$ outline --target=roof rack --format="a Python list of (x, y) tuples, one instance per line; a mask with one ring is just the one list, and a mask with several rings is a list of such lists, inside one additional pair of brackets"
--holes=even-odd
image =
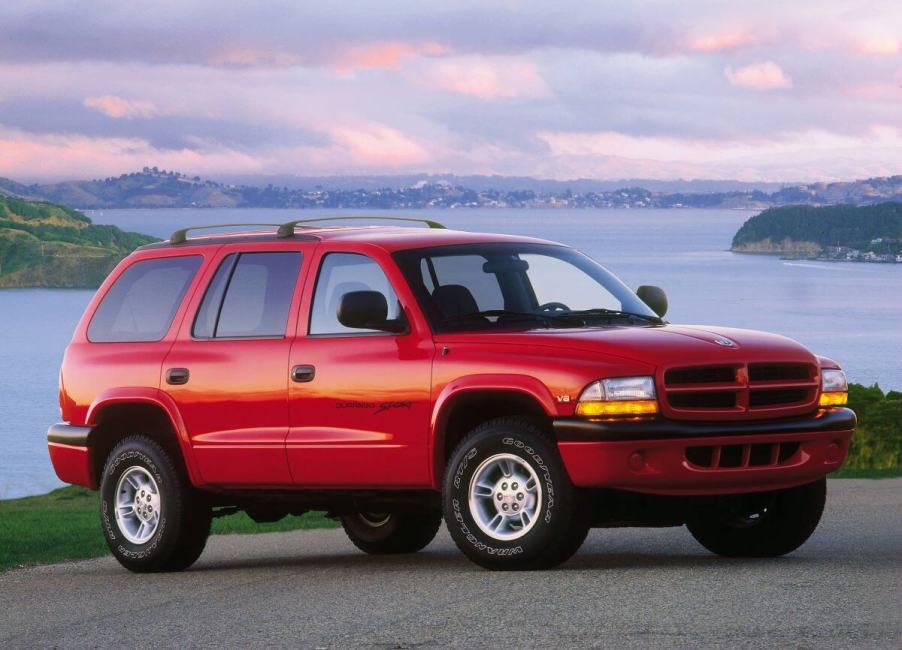
[(277, 232), (277, 237), (284, 238), (292, 237), (295, 232), (295, 227), (301, 224), (312, 223), (327, 221), (354, 220), (380, 220), (414, 222), (426, 224), (431, 229), (447, 229), (444, 225), (436, 221), (426, 219), (406, 218), (401, 217), (363, 216), (347, 216), (343, 217), (328, 217), (309, 219), (294, 220), (280, 225)]
[(170, 244), (179, 244), (187, 242), (187, 235), (189, 231), (206, 229), (210, 229), (234, 227), (261, 226), (279, 227), (281, 233), (281, 226), (278, 224), (262, 223), (234, 223), (230, 224), (220, 224), (192, 227), (180, 229), (173, 232), (169, 239)]

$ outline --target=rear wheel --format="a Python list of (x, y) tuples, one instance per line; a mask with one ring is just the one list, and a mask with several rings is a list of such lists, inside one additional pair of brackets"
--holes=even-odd
[(697, 541), (713, 553), (728, 557), (777, 557), (791, 552), (801, 546), (812, 534), (820, 521), (826, 498), (826, 478), (806, 485), (781, 491), (721, 497), (712, 507), (698, 511), (687, 523), (688, 528)]
[(341, 517), (342, 526), (353, 544), (366, 553), (375, 554), (390, 554), (413, 553), (425, 548), (434, 538), (441, 524), (441, 513), (359, 513)]
[(571, 483), (554, 444), (539, 426), (526, 418), (508, 417), (489, 421), (478, 427), (460, 443), (452, 455), (446, 473), (443, 497), (446, 524), (456, 544), (465, 555), (480, 566), (492, 569), (533, 569), (553, 567), (565, 561), (575, 553), (584, 541), (589, 529), (587, 514), (579, 492)]
[(182, 571), (195, 562), (204, 549), (211, 525), (211, 509), (196, 495), (189, 482), (166, 451), (154, 441), (144, 436), (132, 436), (121, 441), (111, 452), (105, 466), (101, 483), (101, 521), (106, 542), (116, 559), (126, 568), (135, 572)]

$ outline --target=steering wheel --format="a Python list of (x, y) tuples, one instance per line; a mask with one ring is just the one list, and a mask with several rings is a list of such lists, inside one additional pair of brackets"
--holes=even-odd
[(565, 303), (552, 301), (543, 304), (539, 306), (539, 310), (542, 312), (572, 311)]

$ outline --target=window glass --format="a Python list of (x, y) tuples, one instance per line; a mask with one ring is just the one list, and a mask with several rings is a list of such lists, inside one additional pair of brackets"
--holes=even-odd
[(592, 260), (564, 246), (513, 242), (451, 245), (395, 252), (394, 256), (435, 332), (496, 329), (594, 326), (634, 324), (644, 326), (658, 317), (618, 279)]
[(196, 316), (192, 332), (193, 336), (197, 338), (210, 338), (214, 336), (220, 307), (237, 258), (237, 254), (230, 254), (223, 260), (205, 292), (204, 298)]
[(538, 306), (550, 303), (562, 303), (572, 310), (579, 310), (600, 308), (618, 310), (622, 307), (621, 301), (591, 276), (583, 272), (577, 272), (573, 264), (563, 259), (541, 254), (521, 254), (519, 258), (529, 264), (526, 274), (534, 292)]
[(451, 285), (459, 285), (467, 288), (473, 296), (480, 311), (501, 309), (505, 307), (503, 295), (497, 277), (493, 274), (488, 274), (482, 269), (487, 261), (487, 257), (480, 255), (450, 255), (446, 256), (437, 256), (432, 259), (438, 281), (440, 286)]
[(88, 339), (93, 342), (144, 342), (161, 340), (165, 335), (190, 283), (203, 260), (200, 256), (170, 257), (135, 262), (123, 272), (104, 297), (97, 309), (88, 328)]
[[(274, 252), (270, 253), (240, 253), (228, 280), (213, 336), (219, 338), (277, 336), (284, 335), (301, 261), (301, 254), (297, 252)], [(212, 283), (209, 291), (212, 309), (217, 289)], [(202, 326), (209, 322), (204, 304), (198, 315), (204, 317)], [(217, 276), (225, 265), (225, 260)]]
[(392, 320), (398, 318), (400, 311), (397, 297), (382, 269), (373, 259), (360, 254), (332, 253), (324, 257), (319, 274), (312, 307), (310, 323), (310, 334), (335, 334), (373, 332), (378, 330), (358, 329), (345, 327), (338, 321), (337, 312), (342, 296), (349, 292), (368, 290), (377, 291), (385, 295), (388, 308), (387, 319)]

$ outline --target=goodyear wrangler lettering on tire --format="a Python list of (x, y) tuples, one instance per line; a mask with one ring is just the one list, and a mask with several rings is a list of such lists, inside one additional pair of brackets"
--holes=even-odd
[(489, 569), (518, 569), (551, 567), (564, 561), (578, 549), (588, 529), (587, 520), (576, 509), (577, 493), (563, 467), (555, 445), (536, 423), (524, 418), (508, 417), (487, 422), (474, 429), (458, 446), (452, 454), (447, 467), (443, 497), (446, 524), (457, 546), (473, 561)]
[(466, 469), (469, 461), (471, 459), (477, 454), (477, 450), (473, 448), (463, 457), (455, 475), (454, 481), (455, 483), (455, 487), (459, 487), (460, 482), (460, 478), (463, 473)]
[(547, 498), (547, 503), (544, 517), (547, 524), (551, 522), (554, 505), (554, 486), (548, 469), (540, 455), (536, 454), (533, 449), (521, 441), (508, 437), (503, 440), (503, 444), (512, 445), (522, 450), (532, 456), (543, 472), (546, 484)]

